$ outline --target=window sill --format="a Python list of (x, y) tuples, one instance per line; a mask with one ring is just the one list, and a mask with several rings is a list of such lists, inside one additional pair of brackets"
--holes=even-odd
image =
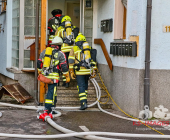
[(17, 70), (13, 68), (6, 68), (7, 71), (15, 74), (23, 73), (25, 73), (19, 70)]

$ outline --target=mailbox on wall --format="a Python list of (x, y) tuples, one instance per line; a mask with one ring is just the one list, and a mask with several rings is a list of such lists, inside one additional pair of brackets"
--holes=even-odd
[(105, 32), (103, 33), (108, 32), (112, 32), (113, 30), (113, 19), (105, 19), (107, 20), (102, 20), (101, 23), (101, 32)]
[(137, 55), (137, 44), (138, 43), (129, 41), (126, 41), (122, 42), (111, 42), (110, 45), (110, 54), (116, 55), (119, 56), (129, 56), (136, 57)]

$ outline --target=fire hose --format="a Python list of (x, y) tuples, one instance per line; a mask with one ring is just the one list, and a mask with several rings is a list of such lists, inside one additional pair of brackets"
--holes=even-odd
[[(34, 135), (26, 135), (12, 134), (0, 133), (0, 136), (3, 137), (9, 137), (26, 138), (40, 138), (44, 139), (48, 137), (49, 138), (55, 138), (72, 137), (73, 136), (85, 139), (101, 140), (105, 139), (106, 140), (113, 140), (113, 138), (109, 138), (103, 137), (93, 136), (96, 135), (114, 136), (120, 137), (124, 137), (147, 138), (170, 138), (170, 135), (161, 135), (143, 134), (139, 134), (121, 133), (101, 132), (75, 132), (71, 130), (69, 130), (60, 126), (53, 121), (50, 117), (47, 117), (46, 120), (48, 123), (56, 129), (64, 133), (69, 133), (67, 134), (49, 135), (38, 135), (40, 136)], [(0, 105), (5, 106), (15, 107), (20, 108), (28, 109), (32, 109), (36, 110), (41, 108), (43, 107), (25, 106), (15, 105), (3, 103), (0, 103)], [(98, 102), (97, 101), (98, 108), (103, 112), (116, 117), (127, 120), (134, 121), (138, 121), (138, 120), (125, 117), (123, 117), (119, 115), (114, 114), (104, 110), (100, 107), (100, 103)], [(101, 96), (100, 86), (99, 88), (99, 86), (95, 79), (91, 79), (92, 84), (93, 83), (96, 90), (96, 95), (99, 100)], [(60, 107), (63, 109), (72, 109), (72, 107)], [(61, 115), (60, 113), (56, 115), (58, 116)], [(0, 113), (0, 118), (2, 115), (2, 113)], [(146, 121), (141, 121), (144, 122)], [(55, 115), (54, 117), (56, 117)]]

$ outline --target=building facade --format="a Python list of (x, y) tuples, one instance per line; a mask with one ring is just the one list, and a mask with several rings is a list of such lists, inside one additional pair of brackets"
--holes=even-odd
[[(79, 27), (81, 32), (86, 36), (88, 41), (92, 47), (97, 49), (97, 58), (99, 70), (110, 93), (117, 104), (126, 112), (137, 117), (140, 111), (143, 110), (144, 102), (144, 80), (145, 58), (146, 36), (147, 0), (98, 0), (47, 0), (46, 17), (42, 17), (41, 14), (43, 9), (40, 5), (40, 35), (41, 33), (41, 26), (42, 18), (45, 19), (47, 24), (49, 18), (52, 16), (50, 12), (56, 8), (62, 9), (63, 14), (71, 16), (74, 24)], [(31, 95), (34, 95), (34, 73), (31, 73), (31, 70), (34, 70), (34, 61), (30, 60), (30, 45), (35, 42), (35, 30), (36, 4), (37, 0), (7, 0), (6, 11), (0, 13), (0, 21), (1, 29), (5, 30), (0, 32), (0, 48), (1, 52), (0, 59), (0, 67), (1, 81), (5, 84), (10, 84), (14, 82), (19, 82), (25, 89), (29, 91)], [(152, 112), (156, 106), (163, 105), (170, 110), (168, 102), (170, 99), (169, 95), (170, 87), (170, 76), (169, 72), (170, 66), (168, 63), (170, 60), (169, 49), (170, 37), (169, 12), (170, 1), (166, 0), (162, 1), (158, 0), (152, 0), (152, 7), (151, 30), (151, 50), (150, 52), (151, 68), (150, 99), (150, 108)], [(114, 55), (110, 53), (111, 42), (120, 42), (133, 41), (137, 41), (137, 56), (134, 57), (130, 56)], [(94, 39), (102, 39), (105, 45), (113, 66), (112, 72), (109, 67), (104, 54), (100, 45), (94, 43)], [(102, 31), (102, 20), (110, 20), (110, 30), (105, 32)], [(113, 104), (113, 109), (118, 109), (114, 106)], [(48, 33), (46, 31), (46, 39)]]

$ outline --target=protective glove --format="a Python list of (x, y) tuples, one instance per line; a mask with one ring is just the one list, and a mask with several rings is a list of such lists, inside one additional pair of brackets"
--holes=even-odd
[(74, 69), (69, 69), (71, 76), (72, 79), (75, 79), (76, 77), (75, 72), (74, 74)]
[(38, 70), (38, 75), (40, 75), (41, 74), (41, 70), (40, 69), (36, 69)]
[(95, 78), (96, 76), (96, 70), (93, 69), (91, 74), (90, 78)]
[(69, 83), (70, 81), (70, 76), (68, 71), (66, 74), (62, 74), (66, 77), (66, 83)]

